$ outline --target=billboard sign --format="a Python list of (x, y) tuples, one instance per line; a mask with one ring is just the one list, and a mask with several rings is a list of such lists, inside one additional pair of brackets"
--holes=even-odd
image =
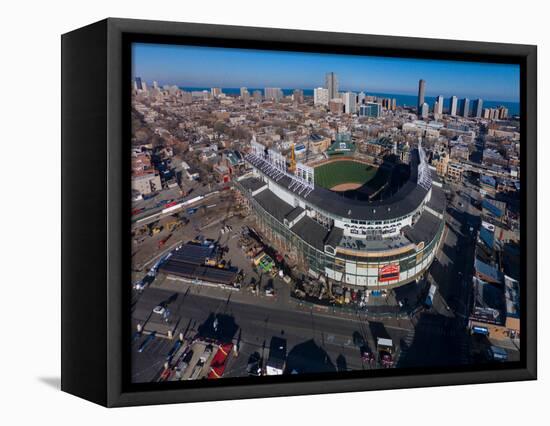
[(378, 277), (379, 282), (384, 282), (391, 281), (399, 279), (400, 268), (399, 264), (389, 264), (379, 268), (379, 279)]

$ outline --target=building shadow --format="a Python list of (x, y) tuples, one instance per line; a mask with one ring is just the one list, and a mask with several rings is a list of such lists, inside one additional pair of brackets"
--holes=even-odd
[(325, 350), (316, 344), (314, 340), (310, 339), (293, 347), (288, 354), (285, 371), (286, 374), (295, 374), (333, 372), (338, 371)]
[(400, 341), (400, 352), (396, 367), (425, 367), (456, 366), (465, 364), (469, 357), (469, 345), (465, 344), (469, 338), (467, 331), (457, 319), (433, 313), (423, 313), (419, 316), (412, 336), (405, 336)]
[(228, 343), (232, 341), (240, 327), (237, 325), (233, 316), (225, 314), (219, 314), (211, 313), (203, 323), (198, 326), (197, 337), (208, 339), (223, 343)]
[(339, 354), (339, 355), (336, 359), (336, 367), (338, 371), (339, 372), (343, 372), (348, 370), (347, 361), (345, 357), (341, 354)]

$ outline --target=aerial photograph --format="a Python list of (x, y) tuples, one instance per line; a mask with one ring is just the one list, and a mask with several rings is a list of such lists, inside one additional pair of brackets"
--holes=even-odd
[(520, 74), (519, 65), (167, 44), (133, 43), (132, 52), (131, 101), (131, 252), (130, 346), (132, 383), (143, 383), (252, 377), (325, 374), (389, 369), (476, 368), (520, 360)]

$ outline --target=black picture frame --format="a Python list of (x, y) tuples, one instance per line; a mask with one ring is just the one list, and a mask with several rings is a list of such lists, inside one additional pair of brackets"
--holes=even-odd
[[(373, 390), (527, 380), (536, 380), (537, 206), (536, 192), (537, 140), (537, 46), (477, 42), (213, 25), (110, 18), (62, 35), (62, 361), (62, 390), (105, 406), (123, 406)], [(359, 374), (298, 376), (256, 381), (233, 379), (211, 382), (188, 382), (184, 388), (168, 384), (131, 384), (129, 378), (129, 350), (125, 344), (129, 335), (130, 249), (129, 143), (130, 55), (129, 44), (134, 41), (287, 50), (511, 63), (520, 64), (521, 146), (521, 184), (522, 188), (521, 223), (521, 255), (522, 275), (521, 298), (521, 361), (498, 366), (443, 369), (385, 370), (368, 377)]]

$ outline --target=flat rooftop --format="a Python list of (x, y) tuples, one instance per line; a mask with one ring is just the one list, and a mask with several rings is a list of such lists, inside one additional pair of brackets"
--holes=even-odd
[(404, 234), (412, 243), (417, 244), (424, 241), (427, 244), (432, 241), (439, 230), (442, 223), (442, 220), (426, 210), (425, 209), (419, 219), (412, 228), (408, 226), (402, 229)]

